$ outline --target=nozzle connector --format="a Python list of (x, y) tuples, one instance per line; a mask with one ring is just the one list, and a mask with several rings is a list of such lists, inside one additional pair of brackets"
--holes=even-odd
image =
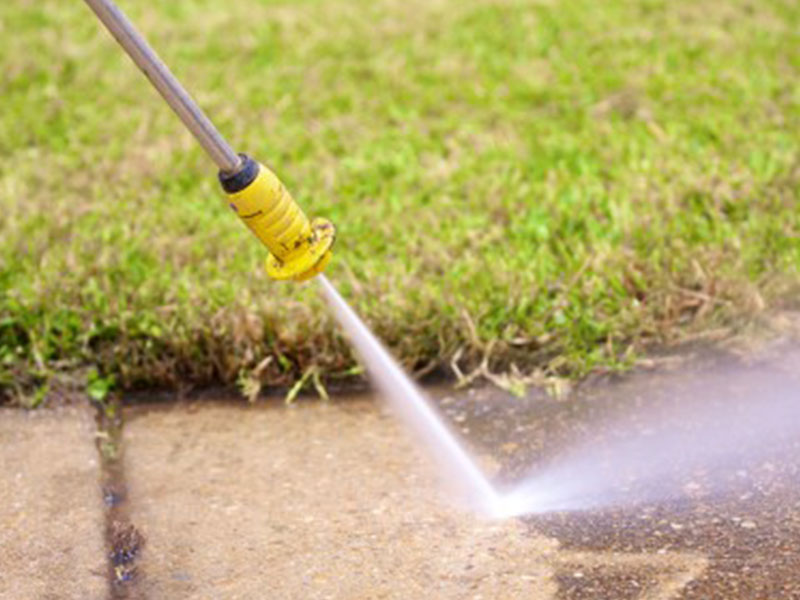
[(335, 238), (335, 227), (327, 219), (317, 218), (310, 221), (282, 183), (271, 170), (242, 154), (243, 166), (235, 175), (220, 173), (220, 180), (228, 196), (230, 206), (247, 226), (270, 251), (266, 264), (267, 274), (274, 279), (302, 281), (311, 278), (324, 270), (332, 255), (331, 248)]

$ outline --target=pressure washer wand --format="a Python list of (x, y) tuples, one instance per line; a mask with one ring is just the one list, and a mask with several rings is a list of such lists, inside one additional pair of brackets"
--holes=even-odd
[(230, 206), (247, 226), (270, 251), (266, 266), (268, 274), (275, 279), (306, 280), (321, 272), (330, 260), (332, 247), (335, 237), (335, 228), (329, 221), (319, 218), (309, 220), (274, 173), (245, 154), (237, 154), (126, 16), (111, 0), (84, 0), (135, 63), (144, 73), (219, 168), (219, 180), (228, 198)]

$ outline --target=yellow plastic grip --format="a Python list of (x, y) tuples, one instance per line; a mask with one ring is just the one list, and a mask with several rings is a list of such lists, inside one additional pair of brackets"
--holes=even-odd
[(335, 229), (329, 221), (318, 218), (310, 221), (276, 175), (263, 165), (258, 165), (258, 173), (251, 183), (242, 190), (228, 194), (229, 203), (243, 222), (270, 251), (266, 266), (269, 277), (280, 280), (305, 280), (321, 272), (331, 259), (331, 249), (335, 236)]

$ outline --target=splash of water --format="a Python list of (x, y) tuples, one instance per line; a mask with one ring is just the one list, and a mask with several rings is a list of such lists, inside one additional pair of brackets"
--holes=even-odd
[(678, 375), (674, 381), (640, 391), (647, 400), (643, 406), (629, 405), (603, 421), (591, 423), (591, 439), (580, 441), (542, 467), (531, 472), (507, 494), (503, 494), (499, 514), (508, 517), (553, 511), (570, 511), (625, 507), (650, 503), (662, 504), (689, 499), (699, 488), (705, 496), (725, 495), (742, 486), (752, 487), (758, 471), (770, 470), (774, 462), (784, 462), (788, 455), (795, 456), (800, 448), (800, 383), (796, 371), (764, 366), (746, 369), (738, 365), (713, 372)]
[(361, 358), (375, 385), (389, 402), (392, 409), (429, 447), (433, 456), (441, 465), (452, 486), (456, 487), (471, 507), (485, 513), (494, 514), (500, 502), (497, 492), (469, 454), (455, 433), (448, 426), (431, 402), (411, 380), (327, 279), (321, 274), (318, 278), (324, 295), (334, 314)]

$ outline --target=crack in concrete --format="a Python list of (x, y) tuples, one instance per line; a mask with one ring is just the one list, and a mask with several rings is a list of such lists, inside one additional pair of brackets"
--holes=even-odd
[(123, 420), (120, 400), (116, 397), (111, 397), (103, 401), (94, 403), (96, 411), (96, 444), (100, 458), (101, 472), (101, 487), (105, 511), (105, 535), (108, 566), (109, 596), (110, 600), (145, 600), (145, 594), (137, 584), (141, 576), (137, 562), (144, 546), (145, 538), (130, 520), (128, 498), (123, 463), (123, 447), (122, 438)]

